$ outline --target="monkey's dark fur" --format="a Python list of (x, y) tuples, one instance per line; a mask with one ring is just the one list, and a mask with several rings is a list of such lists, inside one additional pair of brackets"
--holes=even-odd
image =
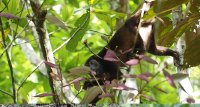
[[(89, 58), (86, 62), (85, 65), (90, 67), (90, 68), (97, 73), (96, 77), (98, 77), (100, 82), (103, 83), (102, 81), (109, 80), (107, 81), (112, 81), (113, 79), (117, 79), (120, 77), (121, 73), (119, 69), (119, 67), (123, 66), (121, 63), (117, 62), (108, 61), (103, 59), (107, 51), (107, 49), (109, 49), (113, 50), (121, 61), (125, 62), (131, 59), (128, 57), (130, 53), (139, 53), (148, 52), (155, 55), (162, 56), (171, 56), (173, 57), (176, 64), (178, 65), (180, 61), (179, 60), (179, 56), (178, 52), (172, 50), (164, 47), (158, 46), (157, 46), (155, 42), (154, 31), (154, 22), (152, 21), (148, 21), (150, 22), (145, 21), (141, 22), (141, 28), (138, 30), (138, 26), (140, 22), (141, 12), (141, 10), (137, 11), (132, 17), (130, 17), (120, 29), (118, 29), (112, 38), (107, 45), (107, 46), (102, 49), (97, 55), (101, 57), (101, 58), (98, 57), (94, 55)], [(85, 82), (84, 86), (84, 90), (92, 86), (97, 85), (96, 82)], [(138, 33), (138, 36), (136, 36), (138, 31), (141, 29), (144, 29), (142, 28), (149, 30), (149, 33), (148, 33), (144, 35), (140, 34), (141, 32)], [(131, 49), (133, 50), (130, 52), (122, 53), (124, 52)], [(145, 37), (146, 39), (143, 38)]]

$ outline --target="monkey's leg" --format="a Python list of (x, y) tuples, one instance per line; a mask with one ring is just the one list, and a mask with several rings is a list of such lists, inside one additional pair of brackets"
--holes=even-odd
[(156, 44), (152, 44), (152, 46), (151, 44), (148, 50), (149, 53), (160, 56), (172, 56), (174, 59), (174, 63), (176, 66), (180, 66), (180, 57), (178, 52), (167, 48), (162, 46), (157, 46)]

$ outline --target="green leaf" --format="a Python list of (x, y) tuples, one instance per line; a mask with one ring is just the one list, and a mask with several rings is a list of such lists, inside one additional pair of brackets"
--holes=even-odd
[(101, 98), (97, 103), (97, 105), (110, 104), (114, 103), (113, 102), (111, 98), (109, 97), (105, 97), (107, 98)]
[(159, 22), (158, 26), (156, 26), (156, 35), (158, 41), (160, 39), (163, 38), (164, 35), (172, 30), (173, 28), (172, 22), (170, 18), (166, 17), (162, 17), (162, 19), (164, 23)]
[(113, 31), (116, 27), (116, 20), (119, 19), (123, 19), (126, 15), (126, 14), (113, 11), (109, 10), (105, 10), (95, 9), (93, 11), (98, 19), (105, 21)]
[(67, 45), (66, 44), (66, 49), (70, 51), (74, 51), (75, 50), (77, 45), (78, 45), (78, 42), (80, 42), (86, 31), (86, 29), (89, 23), (90, 16), (90, 12), (88, 12), (84, 14), (76, 21), (75, 26), (78, 28), (74, 28), (70, 33), (71, 37), (70, 36), (69, 41)]
[(126, 16), (125, 14), (116, 12), (114, 11), (108, 11), (95, 9), (94, 12), (95, 14), (98, 18), (99, 19), (111, 24), (113, 23), (111, 21), (115, 19), (116, 21), (116, 18), (122, 18)]
[(19, 91), (20, 95), (22, 95), (24, 97), (28, 95), (28, 93), (35, 89), (38, 85), (37, 83), (34, 83), (30, 81), (25, 82), (27, 83), (23, 83), (25, 84), (21, 87)]
[(81, 104), (87, 104), (91, 102), (96, 96), (97, 98), (97, 94), (98, 96), (101, 92), (102, 94), (102, 91), (99, 86), (96, 86), (92, 87), (87, 90), (83, 99), (81, 102)]
[(164, 37), (158, 40), (158, 44), (160, 44), (164, 46), (171, 46), (182, 34), (190, 28), (190, 26), (196, 25), (195, 24), (194, 22), (198, 21), (200, 17), (200, 15), (198, 14), (194, 14), (196, 15), (193, 15), (185, 19), (179, 23), (177, 25), (173, 30), (165, 34), (165, 36), (162, 36)]
[(79, 2), (76, 0), (68, 0), (69, 3), (76, 7), (79, 7)]
[(56, 17), (52, 15), (47, 15), (46, 17), (49, 22), (57, 26), (63, 28), (61, 29), (67, 30), (68, 27), (67, 27), (65, 23)]
[(7, 0), (2, 0), (2, 1), (6, 8), (8, 7), (8, 3)]
[(92, 11), (96, 14), (102, 14), (100, 15), (104, 16), (104, 18), (103, 17), (99, 19), (104, 19), (105, 19), (105, 15), (106, 16), (109, 16), (111, 18), (123, 18), (127, 15), (126, 14), (117, 12), (115, 11), (109, 10), (105, 10), (95, 9)]
[(199, 65), (200, 63), (200, 49), (199, 51), (200, 47), (200, 38), (198, 38), (194, 40), (189, 43), (185, 51), (184, 56), (184, 63), (183, 68), (187, 68)]
[(54, 5), (55, 1), (53, 0), (44, 0), (43, 5)]
[(160, 1), (156, 1), (149, 11), (148, 10), (147, 14), (144, 15), (143, 19), (146, 20), (153, 18), (157, 16), (159, 16), (171, 11), (172, 10), (178, 6), (188, 2), (191, 0), (158, 0)]
[(90, 68), (86, 66), (82, 66), (80, 67), (76, 67), (69, 69), (70, 73), (74, 74), (75, 75), (80, 75), (78, 76), (83, 75), (89, 74), (91, 70), (90, 69)]
[[(16, 20), (12, 21), (16, 24), (17, 24), (22, 27), (26, 27), (24, 26), (28, 24), (28, 22), (26, 18), (20, 18), (19, 20)], [(19, 22), (18, 23), (18, 21), (19, 21)]]
[(175, 80), (181, 80), (186, 78), (190, 76), (189, 75), (184, 73), (175, 73), (177, 74), (172, 74), (172, 78)]
[(10, 12), (14, 14), (18, 13), (18, 9), (20, 6), (20, 0), (10, 0), (10, 2), (8, 4), (8, 12)]
[(77, 27), (78, 27), (82, 26), (83, 28), (87, 27), (89, 21), (90, 13), (88, 12), (84, 14), (78, 19), (77, 20), (74, 25)]
[(91, 68), (84, 66), (80, 66), (82, 67), (77, 67), (69, 69), (70, 74), (69, 72), (66, 76), (68, 78), (73, 77), (71, 78), (76, 78), (81, 77), (88, 78), (91, 76), (89, 75), (91, 70), (89, 69)]

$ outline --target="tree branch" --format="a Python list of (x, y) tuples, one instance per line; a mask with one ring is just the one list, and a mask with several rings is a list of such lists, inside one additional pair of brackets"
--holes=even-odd
[[(37, 32), (39, 37), (39, 43), (41, 47), (42, 57), (43, 55), (44, 60), (51, 62), (51, 61), (52, 61), (49, 56), (49, 50), (50, 52), (49, 48), (51, 48), (50, 45), (49, 39), (47, 34), (46, 29), (44, 25), (45, 19), (47, 12), (47, 10), (42, 10), (40, 5), (39, 2), (40, 1), (36, 1), (30, 0), (30, 4), (34, 14), (33, 22), (34, 22), (36, 29)], [(54, 95), (53, 97), (54, 103), (59, 104), (59, 99), (55, 91), (54, 87), (53, 78), (51, 76), (52, 71), (53, 73), (53, 68), (52, 68), (46, 64), (45, 64), (47, 69), (47, 73), (49, 78), (49, 84), (53, 95)], [(53, 57), (53, 54), (51, 54), (51, 57)], [(52, 62), (52, 63), (56, 63), (54, 62)], [(56, 75), (56, 72), (55, 73)]]
[[(189, 97), (193, 96), (193, 89), (191, 83), (189, 79), (189, 77), (187, 77), (179, 81), (179, 85), (183, 88), (180, 88), (179, 94), (180, 100), (180, 102), (187, 103), (189, 103), (185, 100)], [(184, 58), (184, 54), (186, 47), (185, 36), (185, 32), (178, 40), (175, 45), (176, 50), (180, 53), (180, 62), (181, 60), (180, 64), (183, 65)], [(185, 14), (183, 14), (182, 9), (182, 7), (180, 6), (174, 9), (172, 13), (173, 15), (173, 26), (175, 27), (179, 21), (180, 22), (182, 19), (186, 18), (186, 15), (190, 7), (190, 2), (187, 7), (187, 10)], [(188, 75), (188, 69), (183, 70), (181, 66), (180, 65), (177, 69), (177, 72), (182, 73), (187, 73)]]

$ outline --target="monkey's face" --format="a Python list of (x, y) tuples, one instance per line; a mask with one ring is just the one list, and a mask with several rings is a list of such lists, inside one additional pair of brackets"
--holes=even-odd
[(104, 73), (103, 72), (101, 65), (97, 60), (93, 59), (92, 58), (89, 62), (89, 66), (91, 70), (96, 72), (97, 75), (102, 74), (100, 73)]
[(117, 78), (120, 77), (121, 73), (119, 69), (119, 65), (115, 62), (109, 61), (102, 59), (92, 56), (93, 57), (91, 57), (86, 61), (85, 65), (89, 67), (90, 67), (91, 70), (96, 72), (96, 76), (104, 80), (112, 80)]

